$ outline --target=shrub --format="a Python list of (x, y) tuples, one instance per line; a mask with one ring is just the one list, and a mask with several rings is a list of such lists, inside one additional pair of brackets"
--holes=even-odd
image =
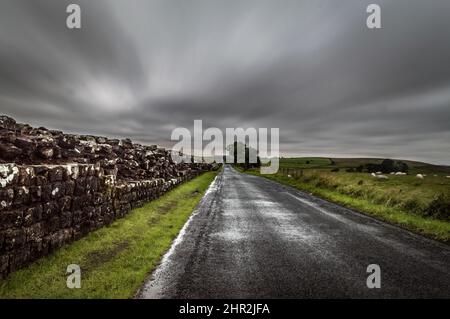
[(363, 197), (364, 195), (364, 191), (361, 189), (353, 185), (347, 185), (343, 187), (340, 187), (338, 191), (342, 194), (349, 195), (355, 197)]
[(430, 216), (439, 219), (443, 220), (450, 221), (450, 196), (448, 195), (440, 194), (434, 198), (428, 205), (425, 209), (423, 213), (426, 216)]
[(309, 183), (315, 181), (317, 178), (318, 180), (318, 175), (315, 173), (311, 174), (303, 175), (303, 177), (301, 178), (304, 183)]
[(408, 212), (417, 213), (423, 210), (419, 202), (415, 199), (409, 199), (404, 202), (403, 203), (401, 206), (402, 209)]
[(380, 166), (380, 170), (384, 173), (389, 173), (395, 170), (394, 161), (390, 159), (386, 159), (384, 160), (383, 160)]
[(375, 172), (380, 171), (384, 173), (388, 173), (398, 171), (407, 173), (409, 169), (408, 165), (406, 163), (399, 161), (396, 162), (390, 159), (385, 159), (379, 164), (370, 163), (366, 164), (360, 168), (362, 172), (364, 169), (368, 172)]
[(316, 178), (316, 181), (315, 186), (321, 188), (333, 188), (333, 185), (332, 180), (331, 180), (325, 176), (320, 176)]
[(409, 170), (409, 168), (407, 164), (403, 162), (397, 162), (397, 167), (398, 167), (397, 169), (398, 171), (407, 173)]

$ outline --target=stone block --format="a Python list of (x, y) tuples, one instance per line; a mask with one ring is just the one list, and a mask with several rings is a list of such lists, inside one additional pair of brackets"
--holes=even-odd
[(24, 245), (26, 237), (25, 236), (25, 231), (22, 229), (7, 229), (4, 233), (4, 249), (7, 251), (11, 251), (16, 250), (20, 248)]
[(23, 226), (23, 211), (19, 209), (18, 210), (6, 211), (0, 212), (0, 229), (6, 230), (19, 228)]
[(63, 168), (58, 166), (50, 169), (48, 174), (49, 176), (50, 183), (59, 182), (63, 180)]

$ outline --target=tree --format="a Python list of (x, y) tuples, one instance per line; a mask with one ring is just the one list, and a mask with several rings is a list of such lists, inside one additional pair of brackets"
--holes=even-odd
[(380, 170), (384, 173), (389, 173), (395, 171), (394, 161), (390, 159), (386, 159), (384, 160), (383, 160), (380, 166)]
[[(236, 141), (232, 144), (228, 145), (226, 149), (229, 153), (233, 153), (234, 157), (233, 163), (242, 167), (245, 169), (256, 167), (261, 167), (261, 161), (259, 156), (257, 150), (246, 145), (242, 143)], [(244, 163), (238, 163), (238, 158), (244, 159)], [(256, 157), (256, 163), (253, 161)]]
[(403, 162), (399, 162), (397, 163), (398, 169), (398, 171), (406, 173), (408, 172), (409, 168), (407, 164)]

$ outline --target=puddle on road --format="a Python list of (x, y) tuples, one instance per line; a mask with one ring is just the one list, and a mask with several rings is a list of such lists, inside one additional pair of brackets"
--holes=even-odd
[[(229, 241), (241, 241), (250, 238), (261, 238), (262, 241), (267, 240), (267, 236), (277, 236), (286, 241), (304, 242), (320, 241), (321, 235), (309, 228), (300, 225), (298, 219), (298, 214), (290, 210), (276, 202), (262, 199), (253, 199), (246, 201), (239, 201), (232, 199), (224, 199), (224, 210), (221, 215), (225, 218), (224, 224), (227, 228), (225, 231), (211, 235)], [(259, 236), (254, 236), (256, 232)]]
[(242, 230), (234, 229), (229, 229), (224, 231), (213, 233), (210, 236), (210, 237), (231, 242), (238, 242), (247, 239), (248, 235), (247, 237), (244, 232)]

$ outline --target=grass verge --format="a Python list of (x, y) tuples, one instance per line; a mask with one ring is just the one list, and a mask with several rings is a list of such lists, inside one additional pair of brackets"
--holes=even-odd
[[(218, 172), (207, 172), (186, 183), (179, 186), (156, 200), (150, 202), (140, 208), (135, 209), (122, 219), (116, 221), (106, 227), (102, 228), (38, 261), (28, 267), (13, 273), (4, 280), (0, 280), (0, 298), (131, 298), (146, 278), (154, 269), (200, 200)], [(69, 264), (78, 264), (81, 268), (81, 289), (69, 289), (66, 285), (67, 276), (66, 269)]]
[[(311, 193), (316, 196), (352, 209), (371, 216), (386, 222), (396, 225), (427, 237), (447, 243), (450, 243), (450, 222), (422, 216), (402, 210), (398, 208), (372, 202), (370, 200), (340, 193), (336, 190), (319, 187), (312, 183), (307, 183), (295, 178), (289, 177), (281, 174), (267, 175), (261, 175), (258, 170), (252, 169), (244, 172), (250, 174), (259, 176)], [(238, 171), (243, 172), (241, 168), (235, 167)]]

